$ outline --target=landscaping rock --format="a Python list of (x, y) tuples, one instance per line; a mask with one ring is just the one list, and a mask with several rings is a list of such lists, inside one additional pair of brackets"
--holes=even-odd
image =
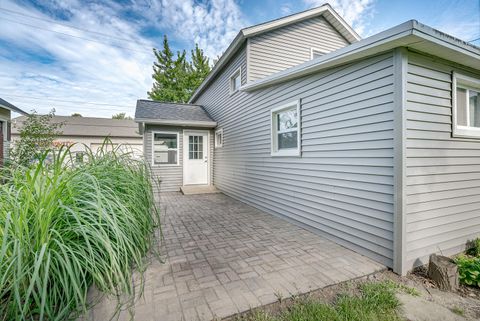
[(444, 256), (437, 256), (436, 254), (432, 254), (430, 258), (428, 270), (428, 277), (433, 280), (439, 289), (446, 291), (455, 291), (458, 289), (459, 281), (458, 274), (458, 270), (457, 266), (452, 259)]

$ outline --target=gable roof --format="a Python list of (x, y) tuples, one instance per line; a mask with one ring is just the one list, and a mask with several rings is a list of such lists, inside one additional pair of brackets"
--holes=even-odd
[(153, 101), (149, 100), (138, 100), (137, 102), (135, 116), (135, 121), (140, 123), (159, 124), (170, 125), (187, 126), (210, 127), (215, 127), (216, 123), (200, 105), (174, 103)]
[(427, 53), (480, 71), (480, 48), (462, 40), (444, 33), (426, 25), (422, 24), (415, 20), (411, 20), (392, 28), (335, 51), (309, 61), (242, 86), (239, 90), (249, 91), (269, 86), (289, 80), (297, 78), (353, 61), (375, 55), (399, 47), (406, 47), (418, 51)]
[(26, 115), (29, 114), (19, 108), (10, 103), (5, 100), (1, 98), (0, 99), (0, 107), (2, 107), (11, 111), (13, 111), (23, 115)]
[(242, 29), (237, 35), (208, 75), (197, 89), (189, 100), (189, 102), (193, 102), (198, 96), (208, 85), (230, 59), (237, 52), (247, 39), (285, 26), (319, 16), (323, 16), (349, 43), (353, 43), (359, 41), (360, 37), (328, 3), (319, 7), (308, 10), (270, 21)]
[[(86, 117), (58, 116), (54, 116), (51, 120), (52, 123), (61, 123), (65, 124), (61, 128), (62, 136), (102, 137), (133, 138), (140, 138), (143, 136), (138, 133), (138, 125), (133, 120), (123, 119), (122, 120), (106, 118)], [(21, 116), (13, 119), (12, 134), (19, 134), (19, 131), (27, 117), (25, 116)]]

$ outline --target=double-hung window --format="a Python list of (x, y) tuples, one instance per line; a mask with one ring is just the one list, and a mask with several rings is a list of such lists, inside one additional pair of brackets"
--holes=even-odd
[(300, 156), (300, 109), (299, 101), (295, 101), (288, 104), (275, 108), (271, 110), (271, 156)]
[(453, 135), (460, 137), (476, 137), (480, 138), (480, 79), (478, 79), (455, 73), (453, 79)]
[(172, 132), (153, 132), (153, 165), (178, 165), (178, 133)]

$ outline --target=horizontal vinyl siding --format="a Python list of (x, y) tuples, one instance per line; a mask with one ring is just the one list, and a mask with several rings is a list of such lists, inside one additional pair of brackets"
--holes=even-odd
[[(151, 167), (152, 173), (155, 179), (159, 182), (159, 186), (155, 186), (154, 191), (155, 193), (171, 191), (179, 191), (183, 183), (183, 129), (179, 127), (147, 125), (144, 133), (145, 149), (145, 156)], [(161, 166), (152, 164), (153, 159), (152, 156), (152, 144), (153, 132), (175, 132), (179, 134), (178, 150), (179, 166), (175, 165)]]
[[(407, 81), (406, 142), (406, 219), (407, 263), (409, 268), (427, 263), (431, 253), (455, 254), (465, 249), (466, 242), (480, 235), (480, 140), (452, 138), (452, 91), (452, 71), (463, 72), (445, 62), (441, 64), (416, 53), (409, 53), (409, 59)], [(475, 76), (480, 79), (480, 73)]]
[[(183, 184), (183, 130), (200, 130), (205, 131), (205, 128), (196, 128), (152, 125), (147, 125), (144, 134), (144, 151), (146, 159), (151, 167), (154, 179), (160, 183), (155, 185), (154, 191), (157, 195), (160, 192), (179, 191)], [(152, 139), (153, 137), (152, 132), (172, 132), (179, 133), (179, 140), (178, 144), (179, 150), (179, 165), (170, 165), (166, 166), (152, 165)], [(209, 151), (210, 167), (209, 171), (211, 184), (213, 185), (213, 163), (212, 159), (214, 159), (214, 135), (212, 130), (209, 130)]]
[[(212, 117), (218, 122), (218, 128), (223, 128), (224, 140), (223, 147), (215, 150), (214, 169), (215, 186), (225, 193), (270, 213), (280, 215), (390, 266), (392, 265), (393, 181), (393, 61), (391, 52), (364, 61), (250, 93), (240, 92), (230, 96), (228, 92), (228, 75), (246, 62), (245, 51), (243, 49), (225, 70), (195, 102), (204, 106)], [(273, 108), (301, 98), (302, 157), (270, 157), (270, 110)]]
[(262, 78), (274, 73), (302, 63), (311, 59), (311, 48), (327, 52), (330, 52), (348, 45), (348, 41), (344, 38), (322, 17), (316, 17), (311, 19), (280, 28), (249, 39), (249, 59), (248, 63), (249, 71), (248, 80), (250, 81)]

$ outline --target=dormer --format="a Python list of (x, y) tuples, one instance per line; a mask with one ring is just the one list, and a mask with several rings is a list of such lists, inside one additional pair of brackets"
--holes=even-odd
[[(203, 90), (208, 87), (209, 83), (228, 66), (231, 59), (240, 50), (246, 50), (246, 68), (242, 68), (239, 72), (238, 79), (246, 79), (246, 83), (250, 83), (275, 73), (289, 68), (349, 45), (360, 40), (359, 36), (333, 9), (329, 4), (325, 5), (271, 21), (242, 29), (215, 65), (211, 72), (193, 95), (189, 102), (194, 101)], [(237, 71), (230, 76), (230, 93), (238, 90), (235, 76)]]

